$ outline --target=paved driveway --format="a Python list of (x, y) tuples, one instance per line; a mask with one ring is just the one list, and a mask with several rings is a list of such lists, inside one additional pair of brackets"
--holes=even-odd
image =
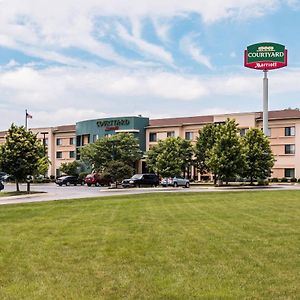
[[(110, 189), (106, 187), (68, 186), (69, 187), (64, 186), (60, 187), (53, 183), (48, 184), (31, 184), (31, 191), (40, 191), (46, 193), (40, 194), (24, 195), (9, 197), (0, 197), (0, 205), (33, 202), (37, 202), (68, 199), (81, 198), (98, 197), (118, 195), (124, 195), (148, 193), (171, 192), (210, 192), (233, 191), (266, 190), (300, 190), (300, 184), (294, 185), (274, 185), (266, 187), (222, 187), (218, 188), (214, 187), (200, 186), (196, 186), (188, 189), (184, 188), (164, 188), (160, 187), (154, 188), (146, 188)], [(15, 191), (15, 184), (5, 184), (5, 188), (4, 191)], [(21, 185), (19, 189), (26, 191), (26, 185)]]

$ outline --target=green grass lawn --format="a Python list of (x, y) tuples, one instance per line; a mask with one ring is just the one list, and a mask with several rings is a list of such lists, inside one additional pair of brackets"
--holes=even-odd
[(190, 193), (170, 193), (127, 196), (18, 205), (0, 206), (0, 299), (266, 299), (300, 299), (300, 191), (264, 191), (262, 192)]
[(29, 193), (26, 191), (22, 191), (16, 192), (18, 191), (5, 192), (1, 191), (0, 193), (0, 197), (16, 196), (23, 195), (35, 194), (39, 193), (43, 193), (45, 192), (31, 191)]

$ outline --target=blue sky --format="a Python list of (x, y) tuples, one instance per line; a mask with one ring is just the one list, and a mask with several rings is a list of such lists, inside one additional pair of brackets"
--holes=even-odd
[(62, 1), (52, 0), (50, 5), (48, 0), (0, 0), (0, 130), (6, 130), (12, 122), (20, 125), (24, 123), (24, 112), (26, 108), (33, 116), (29, 125), (34, 127), (70, 124), (80, 120), (113, 116), (142, 115), (154, 118), (251, 111), (260, 111), (262, 106), (262, 72), (243, 68), (243, 52), (247, 45), (268, 40), (286, 45), (289, 52), (289, 67), (269, 72), (269, 109), (295, 108), (300, 106), (300, 17), (300, 1), (259, 0), (213, 0), (209, 1), (195, 0), (176, 1), (170, 0), (109, 0), (66, 0)]

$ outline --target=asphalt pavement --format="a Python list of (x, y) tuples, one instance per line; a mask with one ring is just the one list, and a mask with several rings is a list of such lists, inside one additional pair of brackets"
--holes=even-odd
[[(11, 204), (37, 202), (83, 198), (100, 197), (120, 195), (126, 195), (150, 193), (169, 192), (213, 192), (235, 191), (264, 190), (300, 190), (300, 184), (291, 185), (289, 184), (282, 185), (282, 184), (271, 185), (266, 187), (246, 187), (236, 186), (224, 187), (202, 186), (193, 186), (190, 188), (184, 188), (180, 187), (176, 188), (170, 187), (163, 188), (163, 187), (126, 188), (112, 189), (107, 187), (81, 186), (64, 186), (60, 187), (53, 183), (47, 184), (31, 184), (31, 190), (37, 192), (44, 192), (40, 194), (34, 194), (14, 196), (4, 197), (0, 197), (0, 205)], [(15, 191), (16, 188), (14, 184), (6, 183), (4, 192)], [(26, 191), (26, 183), (19, 186), (21, 191)]]

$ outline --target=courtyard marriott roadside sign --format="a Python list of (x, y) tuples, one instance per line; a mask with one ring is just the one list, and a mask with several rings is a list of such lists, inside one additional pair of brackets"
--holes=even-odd
[(249, 45), (245, 51), (244, 58), (244, 66), (250, 68), (260, 70), (269, 70), (281, 68), (287, 66), (287, 51), (284, 45), (268, 42), (260, 43)]

